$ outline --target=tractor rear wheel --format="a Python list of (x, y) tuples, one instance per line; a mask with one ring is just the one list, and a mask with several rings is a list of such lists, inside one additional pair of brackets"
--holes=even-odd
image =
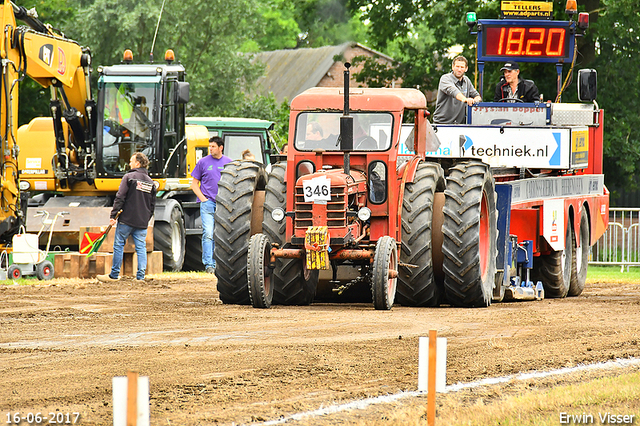
[[(393, 305), (396, 293), (397, 283), (397, 267), (398, 269), (397, 246), (395, 240), (388, 236), (382, 236), (377, 243), (374, 258), (372, 276), (372, 297), (375, 310), (390, 310)], [(392, 276), (392, 270), (396, 275)]]
[(267, 236), (263, 234), (256, 234), (250, 238), (248, 253), (247, 275), (249, 294), (253, 308), (270, 308), (273, 297), (273, 287), (271, 281), (271, 270), (269, 269), (271, 245), (268, 240)]
[(158, 221), (154, 222), (153, 232), (154, 244), (154, 250), (162, 251), (163, 255), (163, 269), (169, 271), (178, 271), (182, 270), (185, 254), (185, 229), (184, 220), (178, 204), (176, 203), (172, 208), (170, 218), (170, 222)]
[(186, 249), (184, 262), (182, 270), (185, 271), (202, 271), (205, 269), (202, 260), (202, 234), (197, 235), (186, 235)]
[(247, 256), (249, 241), (251, 234), (251, 224), (253, 199), (259, 183), (264, 180), (263, 170), (258, 163), (250, 162), (233, 161), (225, 166), (221, 174), (216, 201), (215, 223), (214, 230), (214, 258), (216, 262), (215, 274), (218, 280), (217, 287), (222, 302), (228, 304), (251, 304), (247, 283)]
[(580, 231), (580, 245), (578, 246), (575, 238), (573, 238), (573, 257), (571, 278), (568, 296), (579, 296), (583, 291), (585, 286), (587, 275), (590, 241), (589, 218), (585, 207), (583, 207), (581, 215), (579, 233)]
[(442, 229), (443, 237), (443, 269), (445, 274), (444, 287), (447, 300), (451, 305), (465, 307), (486, 307), (491, 304), (496, 273), (497, 239), (497, 217), (495, 184), (489, 167), (482, 162), (471, 161), (458, 164), (451, 169), (446, 183), (444, 213)]
[[(272, 282), (274, 290), (273, 303), (285, 305), (310, 305), (315, 297), (319, 278), (319, 270), (306, 270), (306, 259), (289, 259), (277, 258), (272, 278)], [(263, 233), (268, 236), (270, 242), (282, 247), (286, 240), (286, 219), (277, 223), (272, 217), (272, 211), (278, 207), (286, 211), (286, 185), (285, 181), (286, 167), (285, 163), (280, 162), (273, 165), (267, 181), (263, 211)]]
[(434, 277), (432, 253), (432, 229), (434, 196), (437, 190), (443, 190), (445, 185), (444, 172), (439, 164), (421, 162), (418, 166), (413, 183), (407, 183), (405, 186), (402, 209), (401, 245), (400, 258), (402, 266), (399, 267), (398, 283), (396, 296), (398, 303), (408, 306), (439, 306), (443, 295), (443, 287), (435, 282)]
[(551, 252), (550, 254), (534, 257), (534, 263), (531, 276), (533, 282), (541, 281), (543, 285), (545, 293), (545, 297), (552, 298), (563, 298), (567, 296), (570, 287), (573, 256), (573, 234), (570, 223), (567, 223), (565, 239), (565, 249)]

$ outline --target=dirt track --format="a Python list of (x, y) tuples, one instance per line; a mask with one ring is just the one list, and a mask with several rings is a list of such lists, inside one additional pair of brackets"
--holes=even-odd
[(151, 423), (157, 425), (182, 425), (239, 424), (275, 419), (281, 416), (349, 400), (417, 389), (418, 337), (435, 328), (441, 337), (448, 337), (448, 384), (536, 369), (547, 369), (619, 358), (640, 357), (640, 285), (589, 284), (581, 297), (537, 302), (496, 304), (487, 309), (421, 308), (394, 307), (390, 312), (375, 311), (370, 304), (314, 304), (308, 307), (278, 307), (262, 311), (243, 306), (221, 305), (214, 284), (201, 274), (178, 279), (158, 276), (144, 285), (128, 281), (106, 284), (90, 280), (72, 282), (55, 279), (51, 284), (30, 286), (0, 285), (0, 421), (5, 423), (7, 412), (81, 412), (80, 425), (112, 425), (111, 379), (134, 369), (149, 377), (151, 385)]

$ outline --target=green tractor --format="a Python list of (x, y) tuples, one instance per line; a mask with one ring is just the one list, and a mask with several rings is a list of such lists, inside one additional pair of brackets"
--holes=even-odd
[[(246, 255), (241, 259), (234, 259), (234, 254), (246, 249), (250, 236), (261, 231), (262, 213), (262, 205), (267, 174), (271, 163), (277, 160), (279, 154), (270, 134), (274, 125), (272, 121), (244, 118), (206, 117), (187, 117), (187, 123), (206, 126), (210, 137), (219, 135), (224, 141), (224, 154), (233, 160), (224, 170), (219, 186), (219, 191), (222, 200), (233, 200), (234, 207), (219, 202), (216, 211), (216, 229), (214, 234), (217, 269), (218, 282), (229, 282), (241, 274), (246, 275)], [(186, 242), (188, 248), (182, 270), (204, 270), (201, 255), (202, 228), (198, 202), (189, 203), (189, 214), (185, 214)], [(200, 159), (208, 154), (208, 146), (198, 147), (195, 158)], [(247, 149), (254, 156), (254, 160), (243, 160), (243, 154)]]

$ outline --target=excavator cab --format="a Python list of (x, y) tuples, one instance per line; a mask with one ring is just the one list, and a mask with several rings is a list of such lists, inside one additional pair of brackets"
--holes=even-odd
[(187, 176), (186, 157), (187, 152), (184, 119), (184, 110), (188, 97), (188, 83), (179, 80), (184, 78), (184, 68), (180, 65), (140, 65), (126, 64), (99, 68), (98, 91), (98, 117), (96, 172), (98, 176), (111, 177), (120, 176), (126, 172), (129, 159), (134, 152), (140, 151), (146, 154), (150, 160), (149, 173), (152, 178), (179, 178)]

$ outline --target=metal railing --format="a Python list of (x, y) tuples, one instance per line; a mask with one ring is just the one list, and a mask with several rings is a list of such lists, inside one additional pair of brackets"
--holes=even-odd
[(589, 263), (595, 265), (620, 265), (623, 273), (626, 265), (628, 272), (629, 266), (640, 266), (640, 208), (609, 208), (609, 224), (607, 229), (603, 235), (590, 250)]

